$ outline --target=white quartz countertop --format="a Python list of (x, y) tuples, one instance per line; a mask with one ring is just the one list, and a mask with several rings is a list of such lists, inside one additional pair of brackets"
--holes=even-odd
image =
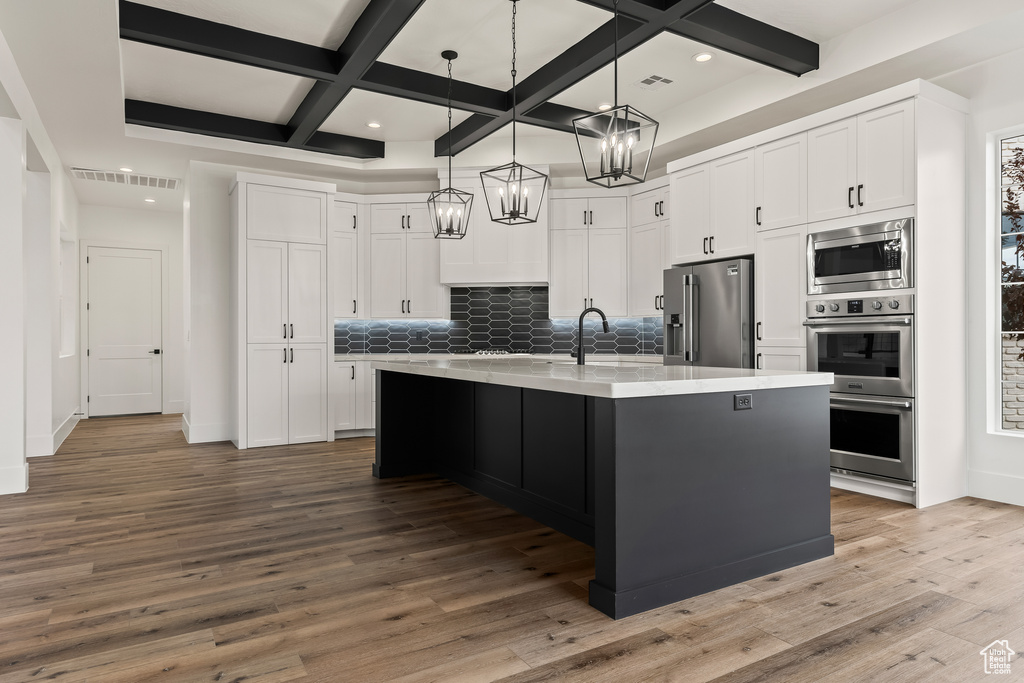
[(444, 356), (437, 358), (400, 358), (391, 355), (375, 358), (371, 368), (381, 370), (607, 398), (625, 398), (702, 393), (711, 393), (825, 385), (833, 383), (833, 373), (707, 367), (673, 366), (626, 360), (588, 360), (586, 366), (578, 366), (574, 358), (554, 360), (533, 356), (494, 358)]

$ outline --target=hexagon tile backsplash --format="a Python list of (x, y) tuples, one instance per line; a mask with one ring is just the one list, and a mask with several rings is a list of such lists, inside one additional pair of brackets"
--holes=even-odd
[[(339, 320), (335, 322), (335, 353), (448, 353), (459, 351), (499, 348), (533, 352), (538, 354), (569, 353), (575, 348), (577, 319), (549, 320), (548, 315), (548, 287), (516, 287), (457, 287), (451, 289), (451, 320)], [(599, 316), (590, 316), (585, 320), (587, 352), (633, 355), (660, 355), (662, 351), (662, 319), (657, 317), (637, 318), (609, 318), (609, 334), (602, 333)]]

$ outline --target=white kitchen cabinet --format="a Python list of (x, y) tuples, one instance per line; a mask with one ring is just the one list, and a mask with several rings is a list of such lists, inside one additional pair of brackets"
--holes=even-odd
[(440, 283), (440, 261), (438, 240), (434, 239), (432, 233), (410, 232), (406, 234), (386, 232), (371, 235), (371, 295), (370, 317), (381, 319), (400, 319), (405, 318), (426, 319), (447, 317), (447, 304), (446, 289)]
[(628, 315), (632, 317), (662, 316), (663, 270), (670, 266), (668, 241), (670, 232), (668, 215), (669, 211), (669, 187), (665, 186), (638, 193), (631, 198), (629, 241)]
[(577, 317), (587, 307), (593, 306), (599, 308), (609, 317), (622, 317), (627, 314), (628, 304), (627, 252), (628, 248), (627, 230), (620, 228), (602, 229), (551, 230), (551, 285), (549, 289), (549, 315), (553, 318)]
[(284, 340), (296, 343), (326, 343), (326, 251), (324, 245), (247, 240), (247, 259), (246, 266), (248, 343), (273, 343)]
[(806, 282), (806, 225), (791, 227), (757, 233), (755, 256), (755, 337), (758, 346), (786, 346), (803, 347), (806, 342), (805, 328), (802, 323), (805, 318)]
[(627, 198), (618, 196), (609, 197), (565, 198), (550, 198), (550, 218), (552, 230), (586, 228), (621, 228), (627, 226)]
[(695, 262), (706, 258), (707, 240), (710, 230), (710, 178), (709, 165), (706, 163), (673, 173), (670, 178), (670, 194), (673, 209), (669, 223), (669, 263), (675, 265)]
[(428, 210), (424, 199), (423, 203), (388, 203), (374, 204), (370, 206), (371, 233), (387, 233), (428, 232), (432, 231)]
[(351, 202), (335, 201), (329, 247), (329, 271), (332, 291), (333, 319), (359, 318), (360, 303), (359, 285), (360, 269), (359, 265), (360, 257), (359, 245), (362, 238), (358, 229), (357, 205)]
[(758, 346), (755, 358), (755, 367), (758, 369), (796, 371), (807, 371), (806, 354), (806, 347), (764, 347)]
[(769, 230), (807, 223), (807, 133), (802, 133), (755, 148), (755, 217), (756, 231)]
[(709, 162), (710, 188), (710, 217), (707, 253), (704, 260), (728, 258), (754, 253), (754, 174), (753, 151), (748, 150)]
[(323, 344), (294, 344), (289, 347), (288, 380), (288, 405), (289, 443), (304, 443), (328, 440), (328, 364), (327, 347)]
[(808, 222), (818, 221), (913, 204), (915, 200), (915, 177), (914, 102), (909, 99), (808, 131)]
[(322, 344), (248, 344), (247, 349), (247, 439), (249, 447), (255, 447), (327, 440), (327, 364), (326, 347)]
[(358, 397), (356, 375), (356, 361), (334, 361), (332, 365), (332, 393), (334, 397), (333, 430), (338, 431), (357, 429)]
[(322, 244), (326, 241), (328, 218), (328, 197), (324, 192), (293, 187), (283, 187), (253, 183), (247, 183), (245, 238), (254, 239)]

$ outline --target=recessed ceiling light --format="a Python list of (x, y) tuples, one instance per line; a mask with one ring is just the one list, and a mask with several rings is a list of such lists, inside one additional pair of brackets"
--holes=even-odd
[(607, 104), (602, 104), (597, 108), (601, 111), (606, 111), (611, 109), (613, 105)]
[(133, 173), (133, 169), (128, 167), (121, 167), (118, 169), (122, 172), (127, 173)]
[(144, 201), (148, 203), (155, 203), (156, 201), (155, 199), (151, 198), (145, 198)]
[(702, 63), (710, 61), (713, 58), (713, 54), (709, 52), (700, 52), (702, 53), (695, 54), (692, 58), (695, 62)]
[(371, 121), (366, 124), (366, 126), (370, 128), (377, 129), (381, 127), (380, 123), (375, 121)]

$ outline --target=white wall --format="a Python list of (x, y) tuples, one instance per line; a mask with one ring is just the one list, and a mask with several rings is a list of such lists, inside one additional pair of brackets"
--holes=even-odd
[(184, 295), (183, 272), (183, 219), (181, 213), (139, 209), (82, 205), (79, 209), (79, 243), (97, 246), (163, 249), (165, 253), (165, 265), (168, 269), (168, 290), (163, 297), (165, 304), (162, 354), (163, 368), (163, 413), (183, 413), (185, 408), (184, 322), (183, 303)]
[(49, 455), (53, 454), (52, 414), (53, 408), (53, 354), (51, 328), (53, 324), (53, 303), (57, 295), (53, 290), (54, 281), (52, 262), (50, 173), (26, 172), (26, 188), (23, 217), (24, 263), (33, 265), (25, 271), (26, 383), (26, 452), (28, 456)]
[[(77, 422), (80, 409), (80, 356), (78, 352), (81, 324), (78, 314), (78, 286), (65, 295), (71, 297), (71, 308), (75, 311), (74, 320), (75, 334), (74, 351), (72, 355), (63, 356), (59, 355), (60, 345), (59, 305), (55, 301), (54, 324), (51, 331), (54, 351), (52, 431), (54, 435), (54, 452)], [(62, 172), (54, 174), (51, 189), (56, 190), (50, 200), (57, 216), (50, 218), (54, 222), (52, 229), (55, 233), (53, 260), (55, 267), (54, 277), (59, 279), (60, 243), (61, 238), (77, 243), (78, 204), (68, 176)], [(60, 292), (59, 282), (54, 288)]]
[[(999, 414), (997, 370), (998, 354), (997, 338), (993, 335), (999, 319), (997, 283), (999, 254), (993, 226), (998, 219), (995, 189), (992, 184), (998, 182), (993, 145), (998, 145), (998, 132), (1015, 128), (1024, 133), (1024, 92), (1021, 88), (1020, 69), (1024, 49), (936, 79), (935, 83), (971, 99), (972, 111), (968, 118), (968, 165), (967, 178), (968, 200), (967, 240), (968, 339), (969, 451), (968, 491), (971, 496), (1024, 505), (1024, 437), (999, 433), (993, 418)], [(925, 236), (926, 226), (922, 226), (921, 235)]]

